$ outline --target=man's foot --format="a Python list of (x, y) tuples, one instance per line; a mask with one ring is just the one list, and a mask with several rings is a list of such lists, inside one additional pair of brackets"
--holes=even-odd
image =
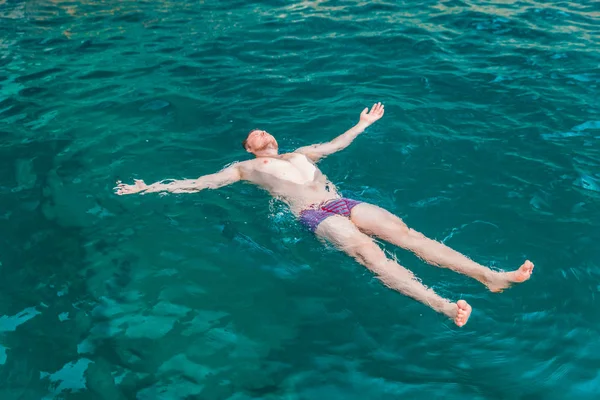
[(456, 314), (454, 317), (454, 321), (457, 326), (460, 327), (464, 326), (467, 322), (469, 318), (472, 311), (472, 307), (464, 300), (460, 300), (455, 304), (456, 308)]
[(531, 277), (532, 272), (534, 268), (534, 264), (528, 260), (515, 271), (505, 272), (494, 272), (487, 286), (491, 292), (501, 292), (505, 289), (511, 286), (515, 283), (519, 283), (523, 282), (527, 280)]

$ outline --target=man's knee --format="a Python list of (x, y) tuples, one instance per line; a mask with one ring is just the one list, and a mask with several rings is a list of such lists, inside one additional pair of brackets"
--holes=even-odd
[(349, 235), (343, 239), (342, 247), (343, 247), (345, 251), (352, 255), (358, 254), (360, 252), (365, 252), (366, 250), (373, 241), (367, 236), (359, 232), (356, 232), (350, 235)]
[(406, 230), (396, 239), (400, 242), (399, 244), (403, 247), (411, 249), (417, 249), (424, 244), (424, 240), (426, 237), (421, 233), (410, 228), (406, 228)]
[(422, 233), (410, 228), (407, 228), (407, 232), (406, 234), (410, 239), (414, 240), (419, 241), (426, 238)]
[(364, 265), (374, 265), (382, 262), (386, 260), (386, 256), (379, 246), (370, 238), (367, 235), (354, 240), (346, 251)]

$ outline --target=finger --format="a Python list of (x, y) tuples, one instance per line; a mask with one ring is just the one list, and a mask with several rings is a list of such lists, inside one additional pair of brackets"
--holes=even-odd
[(364, 109), (361, 113), (361, 115), (363, 115), (367, 114), (368, 110), (368, 107)]

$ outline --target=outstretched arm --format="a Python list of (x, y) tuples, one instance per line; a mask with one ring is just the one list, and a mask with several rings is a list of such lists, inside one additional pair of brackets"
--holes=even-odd
[(296, 150), (296, 152), (303, 154), (315, 162), (324, 157), (345, 148), (351, 144), (353, 140), (369, 126), (382, 117), (384, 113), (384, 106), (380, 103), (375, 103), (369, 112), (368, 108), (365, 108), (360, 115), (360, 120), (356, 125), (341, 135), (329, 142), (303, 147)]
[(241, 180), (241, 173), (238, 165), (232, 165), (214, 174), (206, 175), (196, 179), (174, 180), (169, 183), (163, 183), (164, 181), (157, 182), (150, 185), (145, 184), (143, 180), (135, 180), (133, 185), (128, 185), (117, 181), (116, 194), (120, 195), (133, 194), (141, 192), (145, 193), (160, 192), (183, 193), (190, 193), (197, 192), (204, 189), (216, 189), (233, 183)]

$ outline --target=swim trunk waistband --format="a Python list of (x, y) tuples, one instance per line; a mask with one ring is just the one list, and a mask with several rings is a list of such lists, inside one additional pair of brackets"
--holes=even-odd
[(333, 215), (341, 215), (349, 218), (352, 208), (363, 202), (345, 198), (341, 198), (330, 200), (319, 205), (316, 208), (303, 210), (300, 214), (300, 222), (313, 232), (315, 231), (320, 223), (327, 218)]

